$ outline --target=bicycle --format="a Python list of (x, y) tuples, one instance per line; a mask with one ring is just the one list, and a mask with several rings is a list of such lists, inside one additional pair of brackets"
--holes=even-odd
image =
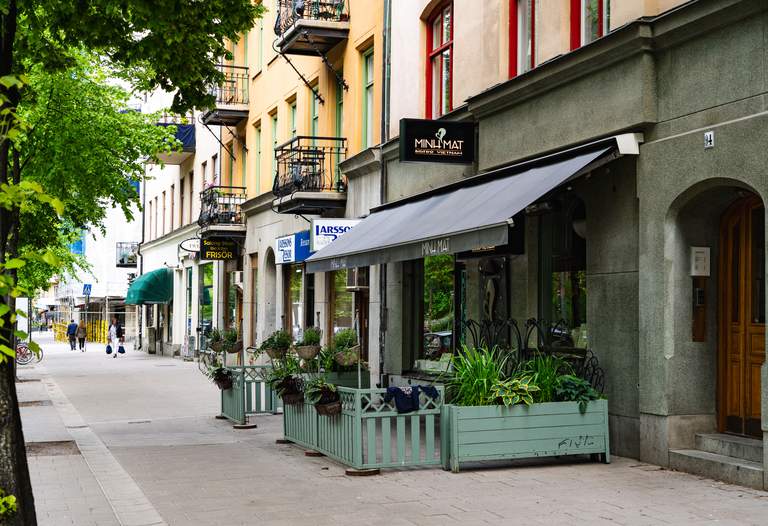
[(29, 345), (25, 342), (19, 342), (16, 346), (16, 363), (19, 365), (26, 365), (32, 362), (32, 360), (36, 358), (38, 364), (43, 358), (43, 351), (41, 347), (38, 353), (36, 353), (30, 349)]

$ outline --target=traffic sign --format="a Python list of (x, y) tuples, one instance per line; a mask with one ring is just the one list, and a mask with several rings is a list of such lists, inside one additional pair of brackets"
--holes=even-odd
[(92, 284), (83, 284), (83, 296), (91, 296)]

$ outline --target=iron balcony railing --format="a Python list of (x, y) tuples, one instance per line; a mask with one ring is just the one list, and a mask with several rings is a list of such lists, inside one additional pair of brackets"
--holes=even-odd
[(240, 66), (223, 64), (218, 64), (216, 68), (224, 74), (224, 79), (220, 85), (216, 85), (212, 87), (211, 94), (215, 97), (217, 106), (238, 105), (243, 105), (248, 104), (249, 95), (248, 90), (249, 81), (248, 74), (248, 68), (244, 66)]
[(176, 126), (175, 138), (181, 143), (182, 150), (186, 152), (194, 152), (196, 144), (195, 125), (195, 118), (193, 113), (185, 115), (163, 114), (156, 125), (161, 126)]
[(278, 0), (277, 18), (275, 25), (275, 33), (280, 37), (293, 26), (298, 20), (313, 20), (329, 22), (343, 22), (349, 20), (349, 14), (347, 0)]
[(277, 197), (282, 197), (297, 192), (342, 192), (346, 191), (346, 184), (340, 173), (339, 165), (346, 157), (346, 138), (330, 137), (298, 136), (275, 148), (275, 155), (277, 171), (273, 185), (273, 194)]
[(222, 186), (214, 186), (205, 189), (200, 193), (201, 205), (201, 210), (198, 222), (199, 226), (204, 227), (216, 225), (240, 225), (245, 224), (245, 219), (240, 207), (246, 198), (246, 188), (242, 187)]

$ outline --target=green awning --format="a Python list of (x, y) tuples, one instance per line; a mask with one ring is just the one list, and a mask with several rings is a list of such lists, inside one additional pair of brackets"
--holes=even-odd
[(167, 304), (172, 300), (173, 294), (173, 270), (166, 268), (146, 273), (136, 278), (129, 288), (126, 297), (125, 303), (137, 305), (150, 304)]

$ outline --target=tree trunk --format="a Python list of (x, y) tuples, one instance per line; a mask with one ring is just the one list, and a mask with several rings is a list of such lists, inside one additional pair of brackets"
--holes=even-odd
[[(27, 462), (25, 445), (15, 385), (15, 360), (5, 359), (0, 366), (0, 488), (7, 494), (17, 496), (18, 510), (12, 517), (4, 518), (3, 524), (33, 526), (37, 524), (33, 495)], [(16, 0), (10, 0), (7, 13), (0, 15), (0, 76), (15, 74), (13, 47), (16, 35), (18, 13)], [(0, 263), (17, 255), (19, 228), (19, 209), (0, 209)], [(6, 137), (0, 143), (0, 183), (18, 184), (20, 180), (20, 169), (18, 153), (14, 150), (11, 159), (11, 143)], [(4, 324), (0, 331), (0, 336), (11, 348), (15, 348), (14, 324), (10, 319), (15, 310), (15, 298), (7, 294), (1, 301), (10, 307), (10, 311), (4, 316)], [(16, 108), (20, 95), (16, 89), (4, 90), (8, 100), (4, 106)], [(6, 116), (1, 128), (6, 132), (12, 127), (11, 116)], [(12, 278), (16, 278), (14, 270)]]

